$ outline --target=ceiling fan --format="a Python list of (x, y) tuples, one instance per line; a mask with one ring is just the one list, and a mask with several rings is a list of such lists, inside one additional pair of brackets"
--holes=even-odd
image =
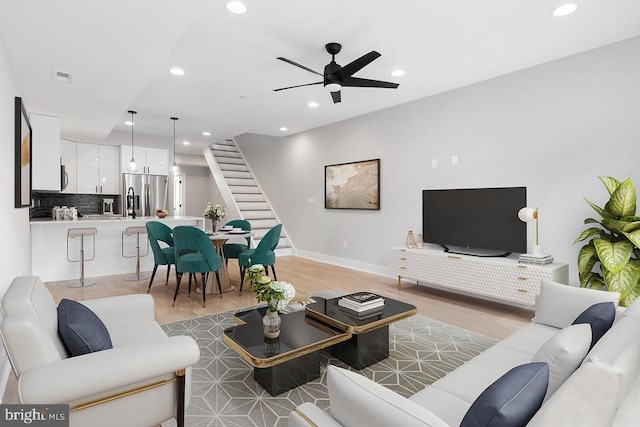
[(283, 57), (278, 57), (277, 59), (323, 77), (323, 81), (275, 89), (274, 91), (280, 91), (299, 87), (323, 84), (330, 92), (334, 103), (341, 103), (341, 87), (362, 87), (385, 88), (395, 89), (400, 85), (396, 83), (353, 77), (354, 74), (382, 55), (378, 52), (372, 51), (353, 61), (343, 67), (335, 62), (335, 57), (340, 51), (343, 45), (333, 42), (325, 45), (327, 52), (332, 55), (332, 61), (324, 67), (324, 74), (319, 73), (309, 68)]

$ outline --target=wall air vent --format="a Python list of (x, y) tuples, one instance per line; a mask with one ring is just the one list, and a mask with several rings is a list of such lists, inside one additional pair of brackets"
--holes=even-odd
[(71, 83), (72, 79), (72, 74), (70, 73), (57, 70), (53, 70), (53, 76), (54, 80), (57, 80), (66, 83)]

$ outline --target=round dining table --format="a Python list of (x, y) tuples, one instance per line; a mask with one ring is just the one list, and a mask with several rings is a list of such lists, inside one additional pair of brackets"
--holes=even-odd
[[(254, 232), (250, 231), (242, 232), (243, 233), (221, 230), (216, 232), (207, 232), (208, 235), (215, 247), (218, 254), (222, 259), (222, 264), (219, 273), (221, 288), (223, 293), (230, 292), (236, 288), (230, 282), (230, 281), (223, 251), (223, 246), (230, 238), (239, 237), (243, 239), (253, 236)], [(212, 294), (219, 294), (218, 288), (215, 282), (215, 274), (210, 274), (206, 286), (206, 292)]]

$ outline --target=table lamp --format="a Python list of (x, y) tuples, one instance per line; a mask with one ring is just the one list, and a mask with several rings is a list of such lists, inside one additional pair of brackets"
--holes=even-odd
[(532, 209), (534, 208), (524, 207), (518, 211), (518, 215), (519, 219), (524, 222), (530, 222), (535, 221), (536, 226), (535, 239), (535, 245), (533, 246), (532, 255), (536, 257), (543, 257), (543, 250), (542, 245), (539, 244), (539, 212), (538, 208)]

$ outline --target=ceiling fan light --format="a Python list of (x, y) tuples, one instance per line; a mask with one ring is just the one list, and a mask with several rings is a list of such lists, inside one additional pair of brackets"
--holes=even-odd
[(329, 83), (325, 85), (325, 88), (330, 92), (339, 92), (341, 89), (341, 85), (338, 83)]

